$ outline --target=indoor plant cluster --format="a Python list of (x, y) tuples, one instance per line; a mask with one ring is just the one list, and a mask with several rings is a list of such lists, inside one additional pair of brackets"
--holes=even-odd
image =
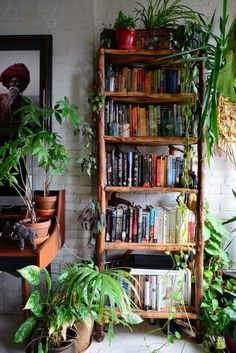
[[(121, 324), (129, 327), (130, 324), (137, 324), (142, 321), (140, 317), (132, 312), (133, 304), (130, 295), (132, 291), (137, 295), (136, 291), (130, 280), (129, 274), (127, 271), (119, 269), (106, 269), (100, 272), (93, 262), (82, 262), (67, 265), (62, 271), (54, 284), (47, 270), (38, 268), (37, 266), (32, 265), (19, 270), (20, 275), (29, 282), (34, 288), (24, 308), (31, 311), (31, 316), (20, 326), (15, 335), (15, 341), (19, 343), (30, 337), (32, 341), (29, 343), (35, 347), (35, 352), (40, 353), (54, 352), (58, 349), (62, 352), (70, 347), (74, 353), (74, 347), (76, 344), (78, 352), (81, 352), (81, 343), (76, 340), (77, 333), (76, 324), (83, 322), (87, 326), (91, 321), (101, 325), (107, 324), (109, 342), (112, 338), (114, 333), (114, 325)], [(43, 277), (46, 283), (46, 291), (43, 286), (44, 282)], [(78, 334), (81, 335), (80, 327)]]

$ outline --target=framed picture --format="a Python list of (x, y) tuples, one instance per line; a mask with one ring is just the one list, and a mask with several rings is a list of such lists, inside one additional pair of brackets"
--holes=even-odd
[[(0, 35), (0, 75), (7, 68), (17, 63), (23, 63), (28, 68), (30, 76), (30, 81), (23, 93), (25, 96), (29, 97), (32, 101), (40, 106), (46, 105), (51, 107), (52, 87), (52, 35)], [(0, 82), (0, 94), (8, 91), (7, 88)]]
[[(52, 35), (0, 35), (0, 147), (13, 136), (18, 127), (21, 122), (21, 116), (16, 112), (22, 105), (21, 95), (27, 96), (32, 102), (41, 107), (45, 105), (51, 106), (52, 92)], [(14, 205), (23, 204), (15, 190), (8, 185), (0, 186), (0, 205)], [(51, 130), (51, 121), (46, 128)]]

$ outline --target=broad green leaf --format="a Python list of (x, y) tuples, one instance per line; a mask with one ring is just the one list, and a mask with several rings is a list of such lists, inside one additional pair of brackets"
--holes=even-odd
[(18, 270), (17, 270), (25, 280), (26, 280), (30, 283), (34, 285), (39, 285), (40, 283), (40, 276), (41, 272), (40, 268), (34, 265), (30, 265)]
[(128, 312), (126, 313), (122, 313), (122, 317), (124, 318), (127, 323), (132, 324), (138, 324), (142, 322), (143, 320), (140, 316), (132, 312)]
[(34, 315), (38, 317), (40, 317), (42, 313), (42, 304), (40, 303), (41, 297), (40, 291), (38, 290), (36, 290), (32, 292), (24, 308), (26, 311), (26, 309), (31, 310)]
[(37, 323), (37, 318), (35, 317), (29, 317), (18, 329), (16, 333), (15, 332), (14, 340), (16, 343), (20, 343), (24, 342), (27, 337), (29, 337), (29, 336), (35, 327)]

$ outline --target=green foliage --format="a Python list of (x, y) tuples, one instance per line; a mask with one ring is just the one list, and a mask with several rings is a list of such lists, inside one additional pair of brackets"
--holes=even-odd
[(135, 9), (136, 17), (135, 15), (136, 21), (140, 21), (141, 27), (143, 26), (146, 29), (157, 29), (165, 27), (166, 28), (171, 28), (175, 27), (184, 20), (196, 20), (196, 13), (192, 9), (187, 6), (180, 4), (182, 0), (169, 1), (171, 0), (146, 0), (147, 2), (146, 6), (140, 3), (141, 2), (136, 2), (137, 6)]
[[(45, 107), (41, 108), (33, 104), (29, 99), (25, 98), (25, 104), (22, 108), (18, 109), (16, 113), (20, 113), (22, 117), (22, 122), (18, 130), (17, 135), (0, 147), (0, 185), (6, 181), (15, 188), (24, 201), (28, 209), (28, 214), (33, 213), (32, 220), (34, 223), (33, 198), (32, 191), (29, 183), (24, 183), (22, 168), (22, 163), (26, 169), (26, 159), (35, 156), (38, 166), (43, 169), (45, 175), (44, 182), (44, 192), (47, 196), (52, 175), (63, 173), (67, 167), (70, 159), (69, 154), (58, 133), (50, 131), (46, 128), (50, 119), (53, 118), (61, 125), (66, 119), (70, 121), (74, 129), (78, 129), (81, 124), (81, 118), (78, 112), (78, 106), (70, 103), (66, 96), (63, 100), (57, 101), (54, 108)], [(21, 177), (23, 186), (20, 185), (17, 175)]]
[[(33, 334), (33, 340), (36, 340), (38, 344), (38, 352), (44, 353), (48, 353), (48, 347), (59, 347), (61, 342), (66, 340), (66, 332), (67, 328), (72, 326), (75, 318), (71, 312), (70, 307), (63, 295), (57, 288), (52, 288), (52, 281), (47, 269), (41, 269), (36, 266), (30, 265), (18, 271), (24, 279), (26, 279), (30, 284), (34, 285), (34, 289), (31, 294), (24, 308), (31, 311), (31, 317), (26, 320), (18, 329), (14, 337), (15, 342), (19, 343), (24, 342), (25, 339)], [(42, 274), (46, 281), (46, 289), (43, 288), (42, 283)]]
[(206, 345), (211, 352), (217, 353), (221, 352), (225, 347), (224, 338), (224, 334), (228, 325), (224, 309), (225, 303), (223, 303), (222, 295), (227, 285), (223, 280), (222, 275), (222, 270), (230, 267), (230, 263), (228, 255), (224, 248), (224, 242), (229, 234), (222, 222), (210, 212), (208, 204), (206, 205), (205, 212), (204, 239), (205, 237), (204, 262), (203, 287), (204, 291), (203, 298), (201, 319), (202, 321), (204, 338)]
[[(109, 340), (110, 342), (114, 334), (113, 326), (119, 323), (129, 327), (130, 324), (137, 324), (142, 321), (140, 317), (132, 312), (133, 303), (130, 297), (130, 290), (137, 294), (136, 290), (130, 280), (130, 276), (127, 271), (119, 269), (110, 269), (101, 271), (91, 262), (82, 262), (84, 263), (69, 264), (62, 270), (54, 287), (50, 275), (46, 269), (41, 269), (36, 266), (28, 266), (18, 271), (24, 279), (35, 286), (26, 304), (25, 309), (31, 310), (31, 317), (20, 326), (15, 334), (14, 340), (19, 343), (23, 341), (34, 333), (33, 340), (38, 342), (38, 352), (47, 353), (49, 347), (59, 347), (61, 343), (67, 339), (66, 332), (69, 327), (72, 327), (74, 322), (79, 321), (86, 321), (92, 317), (97, 323), (102, 324), (107, 323)], [(43, 277), (46, 282), (46, 290), (43, 285), (45, 281), (42, 281)]]
[(93, 263), (78, 263), (67, 265), (59, 277), (60, 289), (68, 300), (77, 319), (85, 321), (91, 316), (98, 324), (108, 324), (108, 337), (110, 342), (114, 334), (113, 326), (118, 323), (129, 327), (129, 324), (137, 324), (142, 321), (140, 317), (134, 313), (132, 311), (133, 304), (131, 299), (129, 290), (133, 290), (137, 296), (137, 294), (135, 289), (129, 278), (130, 274), (126, 271), (118, 269), (109, 269), (100, 271)]
[(119, 12), (114, 24), (114, 29), (116, 30), (118, 28), (134, 29), (135, 27), (135, 21), (132, 16), (128, 15), (126, 15), (123, 11), (119, 11)]
[(99, 202), (97, 201), (93, 201), (85, 207), (79, 216), (78, 219), (84, 229), (89, 231), (89, 239), (88, 244), (89, 246), (93, 246), (95, 245), (98, 234), (99, 233), (101, 233), (105, 226), (106, 222), (105, 218), (105, 214), (101, 212)]

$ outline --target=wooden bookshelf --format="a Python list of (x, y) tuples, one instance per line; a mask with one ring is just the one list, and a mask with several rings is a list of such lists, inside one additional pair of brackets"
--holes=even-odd
[[(102, 269), (106, 260), (110, 254), (119, 251), (119, 254), (128, 254), (134, 251), (163, 253), (168, 252), (178, 253), (179, 252), (188, 252), (192, 251), (195, 255), (195, 266), (194, 271), (195, 279), (195, 283), (192, 295), (193, 306), (178, 307), (176, 318), (186, 318), (194, 320), (199, 318), (201, 302), (203, 291), (203, 249), (204, 245), (203, 236), (204, 212), (204, 148), (203, 137), (198, 138), (192, 136), (188, 138), (176, 136), (137, 136), (133, 137), (111, 136), (105, 134), (107, 121), (105, 121), (105, 107), (99, 111), (98, 122), (98, 157), (99, 161), (98, 174), (98, 196), (101, 212), (105, 214), (111, 193), (128, 193), (146, 195), (145, 203), (148, 204), (148, 194), (155, 193), (176, 193), (195, 194), (197, 199), (197, 208), (196, 215), (197, 223), (195, 237), (195, 242), (190, 242), (182, 244), (176, 243), (128, 242), (119, 240), (113, 241), (106, 241), (106, 233), (105, 229), (100, 233), (96, 243), (96, 257), (98, 266)], [(188, 144), (197, 146), (197, 171), (198, 185), (197, 189), (186, 189), (178, 187), (156, 187), (126, 186), (106, 185), (106, 164), (107, 150), (114, 144), (117, 149), (134, 148), (140, 145), (142, 149), (147, 146), (166, 147), (172, 145), (178, 145), (180, 146)], [(187, 102), (195, 102), (197, 97), (201, 100), (203, 89), (203, 69), (201, 63), (197, 63), (199, 66), (199, 95), (194, 94), (176, 93), (148, 93), (132, 91), (124, 92), (112, 92), (105, 90), (106, 70), (108, 65), (113, 64), (120, 68), (138, 63), (140, 67), (145, 66), (156, 69), (162, 65), (171, 68), (181, 66), (174, 64), (175, 59), (167, 57), (175, 52), (172, 50), (144, 51), (146, 50), (136, 51), (100, 49), (98, 59), (98, 93), (105, 96), (106, 102), (112, 102), (125, 105), (132, 104), (145, 107), (153, 104), (168, 105), (178, 104), (182, 105)], [(169, 311), (167, 309), (158, 311), (154, 310), (138, 310), (139, 315), (144, 318), (161, 318), (165, 319), (169, 317)], [(126, 200), (130, 196), (126, 196)]]

